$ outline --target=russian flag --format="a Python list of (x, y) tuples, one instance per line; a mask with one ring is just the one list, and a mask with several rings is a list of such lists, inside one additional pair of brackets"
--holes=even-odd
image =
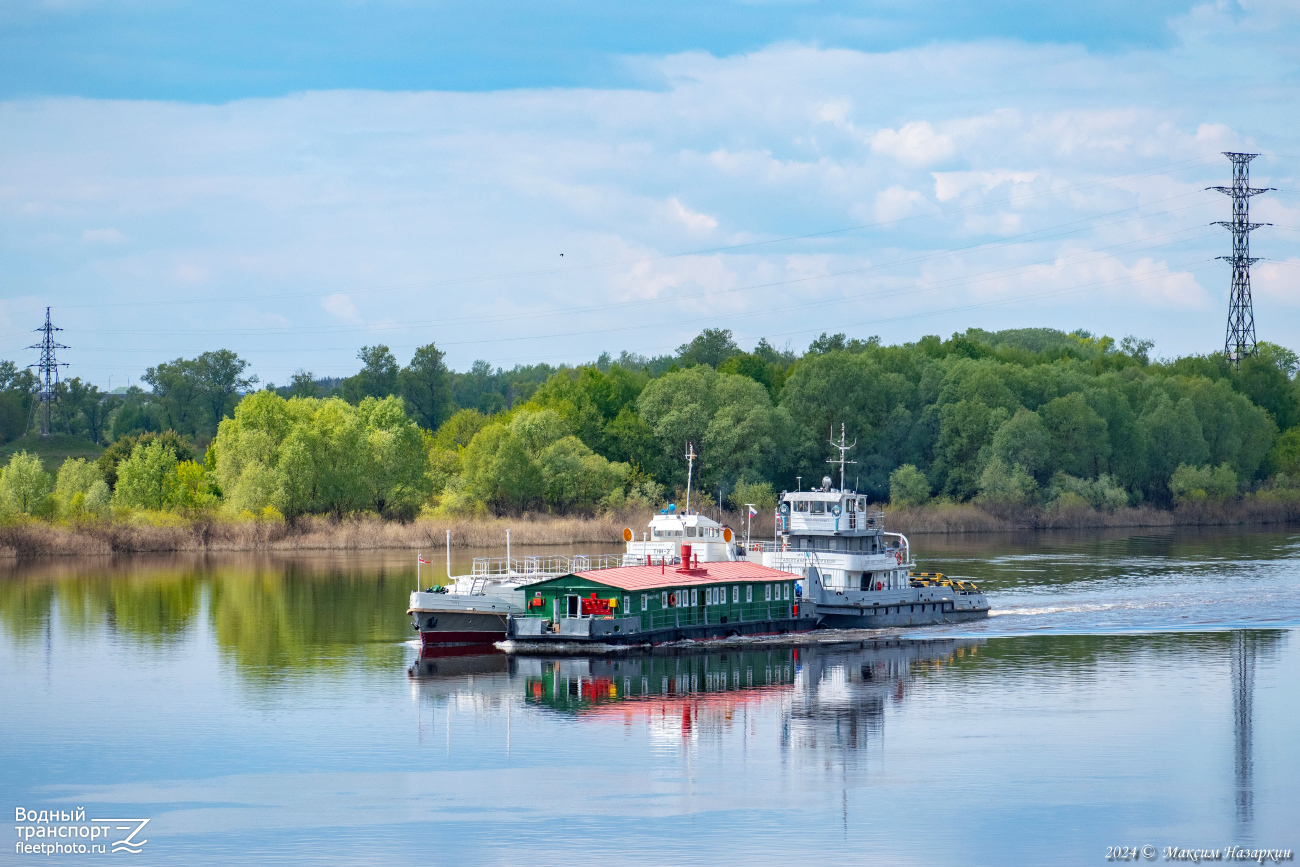
[(748, 507), (749, 515), (751, 518), (758, 515), (757, 511), (752, 505)]

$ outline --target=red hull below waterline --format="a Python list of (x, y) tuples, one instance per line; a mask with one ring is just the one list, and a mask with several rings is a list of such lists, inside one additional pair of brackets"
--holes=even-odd
[(422, 646), (463, 645), (491, 645), (497, 642), (505, 640), (506, 634), (504, 630), (498, 631), (441, 631), (421, 632)]

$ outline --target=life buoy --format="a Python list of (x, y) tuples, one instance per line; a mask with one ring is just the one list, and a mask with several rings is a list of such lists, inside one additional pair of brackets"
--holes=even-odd
[(897, 563), (901, 565), (903, 561), (902, 555), (901, 554), (901, 550), (900, 552), (896, 552), (896, 559)]

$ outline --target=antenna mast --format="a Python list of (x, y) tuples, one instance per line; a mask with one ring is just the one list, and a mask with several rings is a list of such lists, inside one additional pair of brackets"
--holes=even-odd
[(688, 460), (688, 472), (685, 514), (690, 514), (690, 509), (691, 478), (693, 470), (693, 459), (697, 456), (694, 452), (692, 443), (688, 442), (687, 448), (685, 456)]
[(42, 327), (34, 330), (43, 335), (39, 343), (26, 348), (31, 349), (39, 349), (41, 353), (39, 362), (28, 366), (37, 368), (40, 385), (38, 397), (43, 407), (43, 414), (41, 436), (46, 437), (50, 436), (51, 420), (51, 405), (54, 398), (54, 390), (58, 380), (58, 368), (69, 365), (57, 362), (55, 350), (71, 348), (54, 340), (53, 333), (64, 329), (51, 325), (50, 308), (47, 306), (45, 323)]
[(1223, 152), (1233, 163), (1233, 181), (1231, 187), (1218, 186), (1207, 188), (1229, 195), (1233, 201), (1233, 220), (1214, 223), (1231, 229), (1233, 237), (1233, 255), (1218, 258), (1231, 262), (1233, 269), (1228, 318), (1225, 341), (1225, 354), (1238, 370), (1243, 357), (1255, 355), (1257, 346), (1250, 281), (1250, 267), (1260, 259), (1249, 256), (1249, 234), (1253, 229), (1270, 224), (1249, 222), (1249, 198), (1274, 188), (1250, 188), (1249, 183), (1249, 164), (1258, 154)]
[(832, 438), (829, 443), (840, 451), (840, 455), (838, 459), (828, 459), (826, 463), (837, 464), (840, 466), (841, 474), (841, 480), (840, 491), (844, 490), (845, 464), (856, 464), (856, 461), (848, 461), (845, 459), (847, 451), (853, 448), (856, 444), (856, 440), (851, 444), (845, 444), (845, 427), (842, 422), (841, 429), (841, 437), (838, 443)]

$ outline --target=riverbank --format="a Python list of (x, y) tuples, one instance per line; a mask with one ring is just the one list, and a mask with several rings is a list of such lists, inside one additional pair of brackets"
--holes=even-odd
[[(545, 546), (622, 545), (623, 528), (631, 528), (639, 537), (652, 516), (648, 511), (587, 518), (534, 515), (506, 518), (460, 519), (424, 519), (403, 523), (367, 516), (338, 520), (311, 516), (292, 521), (229, 521), (210, 517), (161, 523), (122, 521), (89, 521), (72, 524), (52, 524), (35, 520), (0, 525), (0, 557), (95, 556), (128, 553), (202, 552), (309, 552), (313, 551), (444, 550), (449, 535), (452, 549), (501, 549), (508, 529), (516, 552)], [(1066, 509), (1035, 509), (999, 514), (973, 504), (939, 504), (886, 510), (886, 528), (909, 535), (999, 533), (1017, 530), (1258, 526), (1300, 524), (1300, 500), (1279, 500), (1254, 497), (1227, 503), (1194, 503), (1167, 510), (1147, 506), (1106, 512), (1085, 507)], [(752, 539), (771, 539), (774, 533), (771, 514), (754, 520)], [(744, 538), (744, 526), (737, 514), (725, 513), (718, 517)]]

